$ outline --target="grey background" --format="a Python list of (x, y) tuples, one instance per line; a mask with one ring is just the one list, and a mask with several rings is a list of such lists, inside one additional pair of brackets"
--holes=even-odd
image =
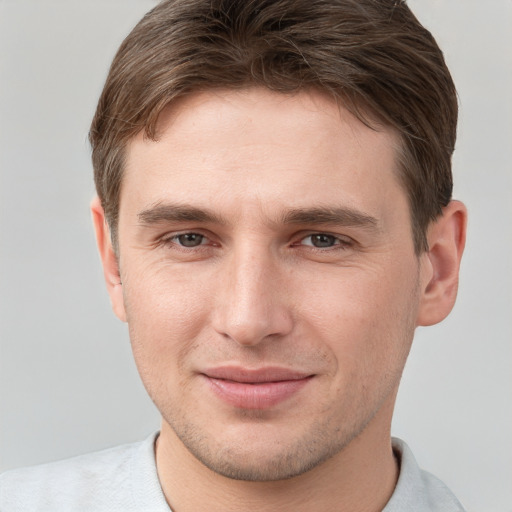
[[(123, 37), (154, 1), (0, 0), (0, 470), (61, 458), (139, 439), (158, 428), (158, 414), (143, 390), (132, 361), (126, 328), (111, 313), (95, 247), (87, 205), (94, 194), (86, 133), (111, 59)], [(465, 200), (470, 212), (468, 243), (462, 270), (459, 300), (451, 316), (441, 325), (419, 330), (399, 395), (392, 433), (408, 441), (421, 465), (444, 479), (470, 511), (512, 511), (512, 270), (512, 171), (512, 0), (411, 0), (409, 4), (423, 23), (433, 32), (444, 51), (460, 93), (461, 115), (458, 144), (454, 161), (455, 197)]]

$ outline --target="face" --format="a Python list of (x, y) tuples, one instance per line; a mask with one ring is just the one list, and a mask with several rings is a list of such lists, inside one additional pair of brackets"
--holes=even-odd
[(119, 217), (119, 261), (123, 295), (113, 294), (114, 309), (128, 321), (133, 350), (141, 378), (170, 430), (197, 459), (220, 474), (246, 480), (274, 480), (300, 474), (343, 452), (350, 442), (377, 422), (382, 429), (388, 428), (394, 397), (416, 325), (423, 272), (421, 261), (414, 252), (407, 198), (396, 177), (396, 136), (388, 130), (372, 131), (329, 99), (313, 92), (287, 96), (260, 89), (220, 91), (197, 94), (183, 100), (162, 116), (157, 143), (138, 135), (128, 146)]

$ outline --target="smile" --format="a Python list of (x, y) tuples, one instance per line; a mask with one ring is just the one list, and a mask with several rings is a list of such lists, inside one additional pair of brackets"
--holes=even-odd
[(228, 404), (238, 408), (249, 409), (265, 409), (276, 405), (294, 395), (310, 382), (313, 375), (277, 368), (266, 368), (253, 370), (231, 367), (222, 367), (209, 370), (202, 374), (206, 379), (211, 389), (216, 396)]

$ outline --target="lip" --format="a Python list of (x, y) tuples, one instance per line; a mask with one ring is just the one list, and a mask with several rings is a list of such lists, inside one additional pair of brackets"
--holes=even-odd
[(264, 409), (272, 407), (286, 400), (294, 395), (307, 385), (314, 375), (278, 367), (268, 367), (257, 369), (251, 369), (229, 366), (212, 368), (202, 372), (213, 393), (222, 400), (232, 406), (245, 409)]

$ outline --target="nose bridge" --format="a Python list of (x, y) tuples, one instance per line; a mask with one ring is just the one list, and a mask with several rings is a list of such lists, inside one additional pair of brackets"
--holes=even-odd
[(284, 297), (279, 289), (280, 275), (279, 263), (270, 248), (256, 238), (246, 240), (238, 244), (233, 249), (225, 264), (223, 271), (221, 301), (217, 304), (216, 325), (216, 330), (226, 336), (243, 345), (256, 345), (270, 336), (283, 335), (291, 329), (291, 320)]

